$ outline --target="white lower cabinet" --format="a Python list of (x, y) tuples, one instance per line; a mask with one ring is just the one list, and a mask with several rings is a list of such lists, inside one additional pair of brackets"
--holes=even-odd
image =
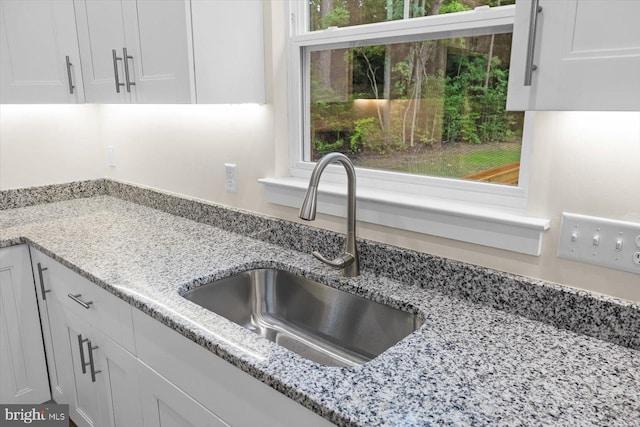
[[(155, 405), (153, 410), (167, 417), (179, 417), (192, 423), (187, 425), (215, 425), (277, 427), (311, 427), (332, 426), (330, 422), (276, 391), (154, 319), (134, 308), (133, 313), (136, 344), (139, 359), (159, 375), (164, 380), (155, 379), (153, 384), (142, 384), (141, 389), (145, 408)], [(216, 425), (211, 418), (203, 424), (190, 420), (191, 413), (189, 408), (196, 403), (224, 422)], [(188, 396), (184, 406), (176, 404), (171, 406), (155, 402), (170, 402), (169, 396), (178, 391)], [(145, 409), (145, 426), (156, 426), (160, 415), (154, 418), (155, 422), (148, 424), (147, 409)], [(147, 396), (152, 393), (162, 399)], [(208, 419), (203, 413), (203, 420)]]
[(31, 256), (36, 286), (36, 291), (40, 309), (40, 318), (42, 326), (42, 332), (47, 360), (49, 379), (51, 390), (51, 398), (59, 403), (70, 403), (74, 394), (72, 390), (73, 378), (72, 365), (70, 364), (71, 356), (69, 349), (64, 311), (63, 307), (54, 296), (57, 291), (51, 286), (49, 270), (47, 266), (51, 264), (48, 258), (36, 251), (31, 250)]
[(136, 367), (137, 359), (97, 329), (89, 325), (71, 312), (66, 312), (66, 326), (73, 372), (75, 394), (71, 417), (79, 427), (122, 426), (142, 425), (142, 419)]
[(143, 363), (139, 361), (138, 368), (144, 423), (144, 427), (156, 427), (169, 426), (180, 427), (197, 426), (228, 427), (229, 425), (175, 386), (159, 374)]
[(33, 271), (36, 276), (38, 295), (44, 309), (41, 313), (53, 399), (58, 403), (70, 404), (70, 418), (80, 427), (122, 427), (143, 425), (137, 376), (137, 358), (126, 349), (134, 349), (132, 320), (130, 306), (42, 253), (32, 250)]
[(51, 397), (47, 376), (46, 366), (35, 291), (27, 246), (22, 245), (0, 249), (0, 404), (36, 404), (48, 401)]
[[(104, 386), (104, 376), (101, 371), (96, 375), (95, 360), (89, 365), (89, 353), (94, 357), (93, 351), (88, 348), (95, 345), (89, 339), (92, 335), (90, 327), (71, 313), (66, 313), (64, 320), (66, 332), (65, 342), (69, 347), (70, 359), (73, 375), (73, 387), (74, 395), (70, 405), (70, 416), (79, 427), (99, 426), (106, 425), (107, 413), (105, 406), (107, 402), (101, 397)], [(94, 380), (91, 379), (92, 371), (94, 375)]]

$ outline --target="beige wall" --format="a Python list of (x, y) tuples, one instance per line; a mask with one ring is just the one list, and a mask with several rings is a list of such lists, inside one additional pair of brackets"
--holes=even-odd
[[(62, 163), (50, 163), (48, 149), (59, 145), (66, 150), (78, 150), (92, 160), (90, 170), (96, 175), (95, 157), (100, 159), (101, 175), (292, 220), (298, 222), (296, 210), (266, 203), (264, 189), (256, 180), (265, 176), (281, 176), (287, 173), (288, 160), (285, 39), (282, 31), (270, 31), (285, 28), (283, 2), (272, 2), (272, 9), (267, 9), (267, 105), (201, 106), (87, 106), (85, 124), (76, 123), (78, 118), (57, 113), (57, 121), (35, 114), (24, 118), (2, 110), (2, 166), (8, 163), (43, 166), (48, 170), (33, 180), (16, 166), (2, 175), (2, 188), (7, 188), (83, 178), (90, 174), (77, 162), (64, 175)], [(529, 206), (529, 214), (552, 219), (551, 228), (545, 235), (542, 256), (535, 257), (363, 223), (359, 224), (359, 236), (514, 273), (548, 280), (633, 300), (640, 301), (640, 276), (561, 259), (556, 256), (560, 217), (564, 211), (640, 222), (640, 113), (547, 112), (536, 114)], [(224, 189), (224, 162), (238, 164), (239, 193), (227, 193)], [(345, 228), (343, 219), (320, 215), (313, 225), (343, 232)], [(115, 148), (116, 168), (105, 167), (105, 149), (108, 145)], [(16, 143), (27, 144), (31, 151), (13, 147)], [(60, 128), (67, 130), (65, 138), (57, 136)]]

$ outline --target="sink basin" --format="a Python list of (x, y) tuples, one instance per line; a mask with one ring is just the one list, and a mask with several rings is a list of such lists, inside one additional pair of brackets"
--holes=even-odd
[(306, 358), (324, 365), (351, 367), (360, 365), (374, 358), (421, 326), (422, 320), (416, 315), (384, 305), (278, 269), (256, 269), (239, 273), (201, 286), (187, 292), (182, 296), (197, 304)]

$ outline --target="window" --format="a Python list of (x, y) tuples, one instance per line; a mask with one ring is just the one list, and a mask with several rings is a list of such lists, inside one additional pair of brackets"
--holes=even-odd
[[(290, 91), (290, 173), (293, 178), (307, 179), (317, 160), (328, 151), (339, 151), (348, 155), (357, 167), (359, 204), (359, 218), (365, 221), (529, 253), (539, 253), (539, 232), (548, 228), (548, 221), (526, 218), (529, 143), (532, 115), (505, 111), (513, 26), (515, 11), (514, 0), (292, 0), (290, 4), (291, 24), (289, 77)], [(499, 242), (501, 235), (468, 237), (452, 217), (469, 219), (467, 227), (473, 235), (488, 222), (535, 229), (524, 251)], [(323, 182), (341, 182), (344, 178), (343, 169), (329, 166), (323, 176)], [(282, 197), (270, 197), (270, 201), (296, 206), (291, 200), (285, 203)], [(326, 209), (327, 213), (340, 214), (340, 209)], [(266, 185), (283, 185), (267, 178)], [(339, 186), (327, 192), (337, 194)], [(515, 236), (521, 231), (509, 230)]]
[(517, 185), (522, 142), (523, 112), (505, 112), (511, 39), (511, 33), (476, 36), (311, 51), (308, 74), (310, 88), (309, 119), (309, 158), (314, 161), (331, 151), (344, 152), (358, 167), (433, 176), (497, 182), (508, 185)]

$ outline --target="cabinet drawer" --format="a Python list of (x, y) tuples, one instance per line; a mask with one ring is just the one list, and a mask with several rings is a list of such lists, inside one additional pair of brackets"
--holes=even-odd
[(215, 414), (231, 426), (243, 426), (258, 425), (264, 427), (296, 427), (304, 425), (310, 427), (325, 427), (333, 425), (328, 421), (249, 375), (236, 368), (227, 362), (137, 309), (132, 309), (135, 324), (136, 342), (139, 359), (204, 407)]
[(61, 303), (64, 308), (77, 316), (83, 321), (97, 327), (116, 342), (133, 354), (135, 354), (135, 345), (131, 306), (73, 271), (47, 256), (32, 250), (35, 255), (34, 260), (34, 267), (37, 285), (45, 291), (45, 298), (54, 298)]

